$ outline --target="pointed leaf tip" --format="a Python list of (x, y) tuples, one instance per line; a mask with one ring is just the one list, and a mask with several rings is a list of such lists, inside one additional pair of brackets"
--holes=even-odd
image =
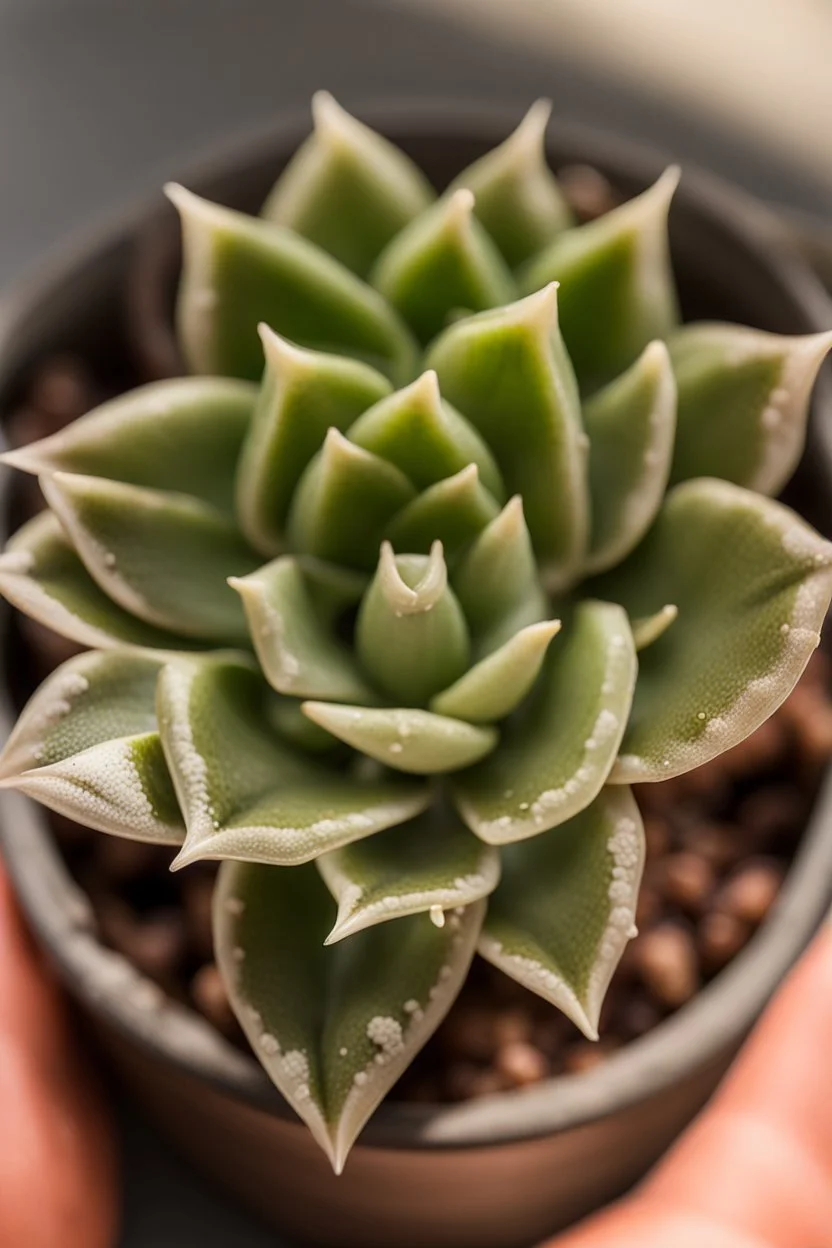
[(393, 769), (416, 775), (440, 774), (467, 767), (493, 750), (498, 738), (494, 728), (475, 726), (465, 722), (414, 708), (377, 709), (318, 702), (303, 702), (301, 710), (314, 722), (347, 744)]

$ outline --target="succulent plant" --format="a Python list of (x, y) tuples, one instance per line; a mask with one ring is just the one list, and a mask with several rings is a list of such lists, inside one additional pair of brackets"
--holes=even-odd
[(809, 659), (832, 592), (832, 546), (773, 499), (800, 457), (811, 388), (832, 336), (782, 337), (731, 324), (678, 324), (666, 226), (676, 171), (600, 219), (576, 226), (543, 153), (548, 107), (536, 104), (514, 134), (437, 195), (408, 157), (319, 95), (313, 133), (283, 172), (258, 218), (209, 203), (176, 186), (168, 192), (183, 217), (184, 263), (177, 322), (191, 376), (147, 385), (109, 402), (54, 436), (4, 457), (39, 478), (50, 508), (17, 532), (0, 560), (0, 590), (16, 607), (88, 650), (55, 670), (25, 708), (0, 760), (1, 782), (101, 831), (180, 847), (173, 866), (221, 858), (215, 910), (216, 955), (237, 1015), (264, 1067), (339, 1170), (361, 1127), (450, 1007), (476, 951), (596, 1036), (603, 994), (633, 928), (645, 843), (631, 784), (672, 778), (709, 760), (750, 734), (786, 697)]

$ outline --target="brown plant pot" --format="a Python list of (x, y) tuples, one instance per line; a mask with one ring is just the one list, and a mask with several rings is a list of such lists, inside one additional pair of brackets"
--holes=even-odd
[[(121, 957), (99, 943), (89, 902), (70, 879), (40, 809), (11, 792), (0, 795), (0, 843), (30, 921), (96, 1028), (113, 1062), (157, 1125), (204, 1171), (292, 1237), (336, 1248), (517, 1248), (561, 1227), (623, 1191), (646, 1170), (709, 1096), (765, 1002), (812, 935), (829, 904), (832, 876), (832, 788), (821, 792), (776, 906), (744, 952), (688, 1006), (594, 1070), (458, 1106), (384, 1105), (364, 1133), (340, 1179), (333, 1176), (323, 1156), (254, 1061), (233, 1048), (193, 1012), (167, 999)], [(138, 353), (145, 372), (163, 374), (177, 368), (168, 319), (176, 247), (174, 216), (157, 201), (100, 231), (54, 260), (0, 304), (0, 415), (7, 415), (33, 363), (54, 350), (78, 350), (102, 372), (126, 372)], [(782, 333), (814, 332), (832, 325), (832, 308), (774, 220), (739, 194), (687, 170), (671, 215), (672, 252), (686, 317), (733, 319)], [(511, 118), (425, 112), (374, 119), (440, 186), (509, 131)], [(296, 126), (261, 137), (184, 181), (203, 194), (237, 207), (255, 210), (306, 127)], [(825, 376), (818, 383), (807, 450), (789, 493), (790, 501), (826, 534), (832, 533), (832, 392)], [(648, 185), (663, 168), (659, 157), (575, 131), (552, 131), (548, 149), (554, 167), (585, 162), (601, 170), (627, 197)], [(9, 729), (16, 660), (12, 651), (1, 696), (0, 729)]]

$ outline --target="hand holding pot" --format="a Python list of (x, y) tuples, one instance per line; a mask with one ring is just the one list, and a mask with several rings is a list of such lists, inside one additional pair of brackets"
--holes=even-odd
[(828, 1056), (832, 1042), (832, 926), (827, 926), (780, 992), (715, 1100), (633, 1197), (550, 1243), (547, 1248), (725, 1248), (819, 1248), (832, 1242), (832, 1101), (830, 1097)]
[(0, 1244), (14, 1248), (112, 1248), (116, 1241), (117, 1219), (116, 1159), (110, 1121), (99, 1093), (79, 1055), (64, 1003), (24, 930), (5, 874), (0, 868), (0, 1125)]

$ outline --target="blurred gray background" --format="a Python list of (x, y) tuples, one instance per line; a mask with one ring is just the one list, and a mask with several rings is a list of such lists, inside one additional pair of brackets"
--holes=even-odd
[[(139, 193), (149, 193), (214, 143), (304, 108), (313, 89), (327, 87), (347, 106), (422, 99), (515, 106), (518, 117), (536, 95), (553, 98), (556, 118), (587, 123), (658, 145), (673, 159), (706, 165), (777, 203), (832, 219), (832, 149), (827, 138), (832, 106), (832, 5), (821, 0), (503, 0), (0, 0), (0, 284), (44, 257), (50, 246)], [(122, 1112), (125, 1147), (125, 1226), (121, 1248), (281, 1248), (279, 1240), (235, 1211), (180, 1164), (130, 1109)]]

